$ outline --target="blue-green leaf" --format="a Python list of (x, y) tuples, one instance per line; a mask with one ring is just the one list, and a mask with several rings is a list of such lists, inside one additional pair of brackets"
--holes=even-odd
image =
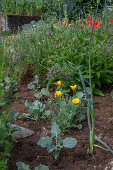
[(49, 92), (46, 88), (42, 88), (41, 90), (41, 94), (47, 96), (49, 96)]
[(35, 170), (49, 170), (48, 166), (43, 165), (39, 165), (41, 166), (35, 167)]
[(84, 96), (82, 95), (84, 95), (82, 91), (78, 91), (76, 94), (76, 97), (80, 99)]
[(67, 139), (66, 137), (63, 141), (63, 146), (67, 148), (72, 148), (76, 146), (77, 142), (78, 141), (74, 138), (67, 137)]
[(51, 131), (51, 135), (52, 137), (57, 136), (59, 136), (57, 135), (61, 133), (61, 131), (59, 127), (56, 123), (57, 122), (53, 122), (52, 124)]
[(11, 116), (12, 120), (16, 120), (16, 118), (19, 114), (15, 109), (11, 112)]
[(51, 137), (45, 136), (47, 137), (41, 137), (37, 143), (37, 145), (40, 145), (42, 147), (46, 147), (47, 145), (51, 145), (52, 144), (52, 140)]
[(20, 161), (21, 162), (17, 162), (16, 164), (18, 168), (18, 170), (32, 170), (28, 167), (30, 166), (26, 164), (25, 163)]

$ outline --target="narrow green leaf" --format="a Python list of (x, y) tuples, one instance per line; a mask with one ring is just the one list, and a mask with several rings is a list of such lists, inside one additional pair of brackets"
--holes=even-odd
[(94, 136), (95, 140), (96, 140), (103, 145), (104, 145), (105, 148), (107, 148), (107, 150), (111, 152), (113, 155), (113, 150), (110, 149), (107, 144), (100, 139), (95, 135)]
[(93, 91), (94, 94), (97, 95), (104, 96), (104, 93), (100, 90), (96, 88), (94, 88)]

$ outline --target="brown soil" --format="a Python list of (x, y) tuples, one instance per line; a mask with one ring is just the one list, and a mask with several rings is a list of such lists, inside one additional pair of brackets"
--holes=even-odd
[[(9, 170), (17, 170), (16, 162), (21, 161), (29, 165), (32, 170), (34, 170), (35, 167), (40, 165), (40, 164), (48, 166), (50, 170), (104, 170), (104, 169), (108, 163), (112, 160), (113, 162), (113, 156), (110, 152), (102, 150), (98, 148), (94, 147), (94, 152), (91, 156), (89, 153), (89, 130), (87, 122), (87, 117), (86, 120), (82, 122), (83, 127), (81, 130), (75, 129), (74, 131), (69, 134), (62, 134), (63, 138), (68, 137), (66, 136), (74, 137), (78, 140), (77, 145), (72, 149), (67, 149), (63, 148), (58, 159), (59, 160), (54, 160), (52, 153), (48, 153), (45, 148), (42, 148), (36, 144), (39, 139), (41, 137), (39, 136), (48, 135), (49, 130), (48, 129), (49, 122), (45, 120), (40, 119), (36, 121), (30, 120), (22, 120), (16, 119), (15, 124), (28, 128), (37, 132), (33, 135), (27, 138), (21, 138), (16, 140), (13, 147), (11, 152), (11, 156), (8, 162), (8, 166)], [(94, 100), (95, 122), (95, 134), (107, 144), (112, 150), (113, 148), (113, 100), (109, 93), (106, 93), (104, 97), (98, 96), (94, 96)], [(29, 102), (32, 102), (37, 99), (34, 96), (32, 90), (27, 89), (27, 84), (31, 82), (34, 79), (30, 78), (29, 81), (24, 82), (18, 89), (20, 96), (17, 100), (18, 104), (14, 105), (17, 112), (22, 113), (26, 113), (28, 112), (25, 106), (24, 105), (25, 99), (29, 100)], [(12, 101), (16, 101), (16, 97), (15, 99), (14, 95)], [(95, 140), (95, 144), (100, 144), (96, 142)]]

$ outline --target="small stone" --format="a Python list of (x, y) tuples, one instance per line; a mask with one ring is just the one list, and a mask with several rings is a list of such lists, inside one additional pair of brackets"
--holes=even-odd
[(20, 129), (21, 130), (15, 131), (12, 133), (12, 136), (16, 136), (18, 138), (25, 138), (30, 136), (34, 134), (35, 132), (34, 131), (20, 126), (16, 125), (12, 125), (12, 126)]

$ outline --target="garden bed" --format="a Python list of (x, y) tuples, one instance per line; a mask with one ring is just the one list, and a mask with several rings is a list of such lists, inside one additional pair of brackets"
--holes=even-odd
[[(81, 130), (75, 129), (71, 132), (67, 134), (61, 134), (62, 138), (69, 137), (75, 137), (77, 140), (77, 145), (73, 149), (69, 149), (63, 148), (58, 159), (56, 161), (53, 157), (52, 153), (48, 153), (45, 148), (37, 145), (37, 143), (40, 137), (43, 136), (49, 135), (49, 128), (48, 130), (49, 122), (42, 119), (38, 119), (37, 121), (31, 120), (27, 120), (17, 119), (14, 123), (23, 127), (28, 128), (35, 131), (35, 134), (29, 137), (25, 138), (20, 138), (16, 140), (13, 147), (11, 152), (11, 156), (8, 162), (8, 166), (9, 170), (17, 170), (16, 162), (21, 161), (29, 165), (31, 169), (33, 169), (40, 164), (48, 166), (50, 170), (84, 170), (82, 169), (88, 170), (92, 170), (94, 169), (99, 170), (103, 170), (107, 167), (111, 170), (113, 166), (113, 156), (110, 152), (106, 151), (100, 149), (95, 147), (92, 155), (89, 154), (89, 130), (87, 122), (87, 117), (82, 123), (83, 127)], [(100, 96), (94, 96), (94, 102), (95, 122), (95, 134), (101, 139), (108, 144), (111, 149), (113, 148), (113, 100), (109, 92), (110, 91), (106, 92), (104, 97)], [(28, 89), (27, 86), (34, 78), (29, 78), (18, 87), (18, 92), (20, 96), (17, 100), (13, 95), (12, 101), (19, 102), (15, 106), (16, 111), (20, 113), (26, 113), (28, 112), (24, 104), (25, 100), (29, 100), (29, 102), (33, 102), (36, 99), (33, 94), (32, 90)], [(50, 88), (51, 93), (54, 93), (54, 87)], [(97, 142), (94, 143), (97, 144)]]

